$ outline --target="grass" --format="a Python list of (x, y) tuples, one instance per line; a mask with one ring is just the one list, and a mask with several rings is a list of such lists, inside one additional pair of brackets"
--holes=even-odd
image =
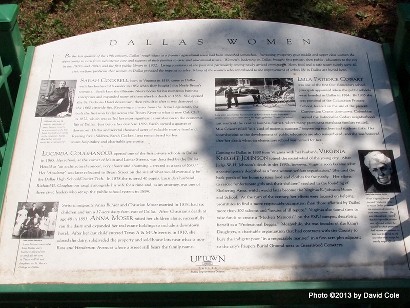
[(14, 1), (0, 0), (0, 4), (5, 3), (16, 3), (20, 5), (19, 25), (22, 32), (25, 45), (38, 45), (51, 41), (75, 35), (119, 26), (165, 20), (203, 18), (229, 19), (234, 18), (272, 21), (299, 24), (345, 33), (380, 42), (393, 40), (397, 22), (396, 17), (396, 11), (397, 1), (393, 0), (241, 0), (234, 1), (228, 0), (26, 0)]

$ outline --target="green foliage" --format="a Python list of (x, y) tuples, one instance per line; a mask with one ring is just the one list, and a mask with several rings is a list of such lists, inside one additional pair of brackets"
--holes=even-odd
[(139, 1), (134, 0), (132, 1), (128, 1), (128, 3), (127, 3), (132, 11), (135, 13), (141, 10), (141, 6), (139, 2)]
[(355, 15), (358, 19), (363, 20), (369, 17), (369, 15), (361, 11), (357, 11)]
[(238, 5), (234, 5), (234, 6), (229, 12), (229, 18), (241, 18), (243, 16), (241, 7)]
[(34, 26), (27, 29), (25, 29), (21, 31), (23, 39), (24, 44), (27, 46), (35, 46), (43, 43), (43, 32), (41, 27), (34, 27)]
[(43, 22), (47, 19), (48, 15), (48, 12), (42, 9), (39, 10), (34, 12), (34, 17), (37, 21), (42, 22)]
[(171, 6), (167, 0), (149, 0), (148, 2), (150, 10), (155, 18), (166, 20), (185, 18), (214, 18), (218, 19), (235, 18), (240, 18), (242, 15), (242, 7), (238, 4), (234, 4), (230, 9), (224, 7), (212, 0), (206, 0), (198, 1), (192, 0), (188, 1), (180, 0), (175, 3)]
[(211, 0), (205, 0), (195, 4), (191, 4), (190, 11), (194, 18), (212, 18), (219, 19), (234, 18), (238, 18), (242, 15), (241, 11), (241, 7), (238, 5), (234, 5), (233, 8), (228, 10), (215, 3)]
[(322, 28), (328, 28), (329, 25), (334, 24), (335, 21), (343, 19), (344, 15), (348, 10), (348, 7), (339, 3), (339, 1), (331, 0), (308, 0), (304, 1), (294, 0), (278, 0), (274, 1), (264, 0), (245, 0), (246, 8), (252, 11), (253, 18), (255, 19), (278, 20), (310, 26)]
[[(357, 35), (368, 39), (392, 41), (394, 36), (395, 14), (395, 5), (389, 0), (244, 0), (231, 1), (225, 0), (23, 0), (7, 1), (3, 2), (11, 2), (20, 4), (19, 26), (24, 36), (25, 45), (35, 45), (76, 34), (125, 25), (164, 20), (203, 18), (210, 18), (223, 19), (234, 18), (275, 21), (279, 22), (299, 24)], [(371, 16), (368, 9), (372, 10)]]
[(149, 0), (149, 4), (150, 4), (153, 15), (158, 18), (162, 19), (166, 19), (166, 20), (170, 18), (169, 15), (168, 9), (167, 2), (166, 0)]
[(54, 19), (53, 21), (52, 19), (51, 25), (54, 29), (59, 35), (62, 38), (70, 35), (70, 31), (69, 30), (65, 25), (60, 19)]
[(107, 6), (118, 7), (122, 4), (123, 1), (121, 0), (106, 0), (104, 1)]
[(101, 30), (110, 28), (114, 26), (114, 25), (113, 21), (109, 18), (105, 17), (100, 17), (97, 24), (98, 28), (99, 29)]
[(329, 0), (318, 0), (320, 1), (316, 1), (316, 3), (314, 6), (312, 11), (317, 13), (323, 16), (339, 16), (346, 12), (347, 8), (343, 5), (341, 5), (337, 2)]
[(313, 0), (305, 4), (299, 11), (299, 15), (295, 15), (301, 20), (303, 24), (321, 28), (326, 28), (326, 26), (332, 23), (334, 19), (340, 18), (346, 12), (347, 8), (335, 1), (329, 0)]

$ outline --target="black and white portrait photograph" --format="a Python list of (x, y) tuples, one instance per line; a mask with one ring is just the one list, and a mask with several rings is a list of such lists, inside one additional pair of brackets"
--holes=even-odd
[(296, 106), (294, 86), (293, 78), (215, 78), (215, 110), (217, 111), (241, 109), (246, 110), (254, 110), (257, 108), (269, 108), (292, 107)]
[(35, 115), (37, 117), (66, 117), (71, 116), (72, 112), (73, 105), (75, 93), (76, 84), (76, 80), (42, 80), (40, 88), (38, 101), (36, 110)]
[(12, 234), (12, 237), (18, 239), (49, 239), (54, 238), (54, 235), (56, 227), (58, 208), (58, 202), (19, 202), (17, 208), (16, 216)]
[(359, 156), (362, 173), (364, 189), (366, 193), (384, 193), (401, 192), (394, 158), (392, 150), (359, 150)]

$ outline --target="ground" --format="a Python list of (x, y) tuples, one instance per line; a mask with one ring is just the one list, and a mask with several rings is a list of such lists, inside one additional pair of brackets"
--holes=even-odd
[(37, 45), (63, 38), (93, 31), (133, 24), (165, 20), (196, 18), (235, 18), (273, 21), (305, 25), (344, 33), (379, 42), (393, 42), (397, 22), (396, 11), (398, 2), (409, 3), (410, 1), (384, 0), (260, 0), (151, 0), (26, 0), (14, 1), (0, 0), (0, 3), (18, 3), (20, 7), (19, 23), (24, 39), (25, 45)]

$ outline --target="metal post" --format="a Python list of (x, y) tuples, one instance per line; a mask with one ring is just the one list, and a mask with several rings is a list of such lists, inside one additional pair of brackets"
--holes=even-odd
[[(8, 131), (10, 127), (13, 114), (14, 105), (13, 101), (8, 84), (8, 80), (12, 72), (11, 66), (4, 67), (0, 57), (0, 124), (5, 132), (9, 132)], [(0, 136), (0, 145), (3, 145), (2, 139)]]
[(4, 66), (10, 66), (12, 70), (8, 79), (8, 85), (12, 99), (15, 101), (20, 81), (20, 76), (22, 72), (24, 62), (25, 54), (20, 32), (17, 22), (18, 6), (14, 4), (6, 4), (4, 5), (0, 5), (0, 57), (2, 60)]

